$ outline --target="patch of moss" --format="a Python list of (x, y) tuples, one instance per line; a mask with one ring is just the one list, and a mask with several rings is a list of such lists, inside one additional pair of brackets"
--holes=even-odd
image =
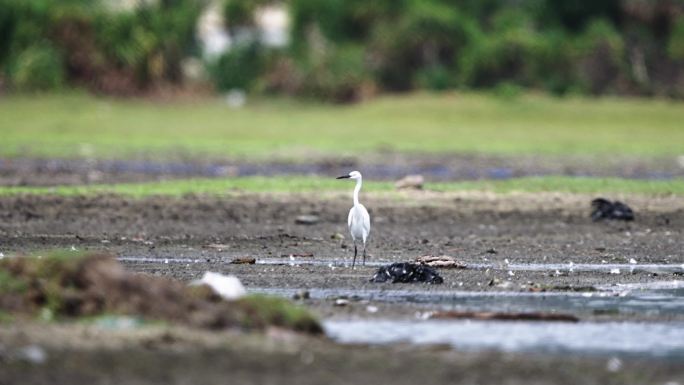
[(23, 279), (19, 277), (13, 275), (9, 272), (5, 270), (0, 270), (0, 294), (7, 294), (12, 293), (21, 294), (25, 292), (28, 287), (28, 283)]
[(0, 324), (6, 324), (10, 323), (14, 321), (14, 319), (13, 315), (8, 312), (1, 310), (0, 311)]
[(318, 334), (322, 332), (322, 328), (316, 319), (307, 311), (284, 299), (262, 296), (249, 296), (237, 301), (224, 301), (207, 286), (188, 286), (180, 281), (128, 272), (113, 256), (95, 253), (80, 253), (72, 251), (43, 252), (32, 256), (16, 256), (0, 260), (0, 310), (13, 315), (24, 315), (48, 321), (68, 319), (91, 319), (106, 315), (121, 316), (143, 319), (147, 322), (174, 322), (202, 328), (218, 329), (236, 327), (254, 330), (263, 330), (270, 326), (277, 326), (307, 333)]
[(74, 297), (74, 293), (78, 290), (77, 275), (80, 266), (89, 255), (85, 253), (66, 250), (54, 250), (52, 251), (38, 252), (30, 256), (19, 256), (3, 259), (0, 263), (0, 281), (5, 276), (4, 285), (0, 285), (0, 294), (7, 298), (14, 295), (14, 306), (35, 311), (35, 307), (39, 307), (41, 312), (48, 311), (52, 314), (59, 314), (64, 313), (65, 308), (68, 304), (68, 299)]
[(235, 302), (246, 312), (242, 321), (245, 328), (262, 328), (269, 325), (278, 326), (304, 332), (315, 334), (319, 334), (323, 332), (322, 326), (312, 314), (304, 308), (296, 305), (286, 299), (256, 294), (251, 294)]

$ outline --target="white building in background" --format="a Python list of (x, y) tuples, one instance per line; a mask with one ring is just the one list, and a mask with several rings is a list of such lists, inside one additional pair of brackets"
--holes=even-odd
[(289, 34), (290, 22), (289, 15), (285, 6), (281, 5), (272, 5), (264, 7), (258, 10), (256, 16), (256, 21), (259, 31), (261, 40), (265, 45), (273, 47), (285, 47), (289, 42)]
[(231, 44), (231, 39), (225, 27), (224, 20), (219, 3), (214, 1), (205, 9), (199, 20), (197, 28), (197, 34), (202, 46), (202, 50), (204, 58), (212, 58), (217, 57), (228, 50)]
[(224, 20), (223, 13), (219, 2), (213, 1), (202, 14), (198, 23), (198, 37), (202, 44), (204, 57), (210, 59), (228, 51), (236, 38), (253, 38), (253, 34), (257, 34), (258, 39), (265, 45), (271, 47), (285, 47), (289, 41), (289, 15), (285, 6), (281, 5), (269, 5), (258, 10), (255, 19), (257, 31), (245, 31), (232, 38), (226, 28), (230, 21)]
[[(265, 6), (258, 10), (255, 19), (257, 27), (257, 31), (245, 31), (232, 38), (225, 27), (230, 22), (224, 20), (221, 4), (221, 1), (214, 0), (209, 3), (198, 21), (197, 33), (202, 46), (204, 57), (210, 59), (228, 51), (233, 43), (233, 38), (254, 38), (254, 32), (263, 44), (270, 47), (285, 47), (289, 41), (289, 15), (285, 6), (281, 4), (276, 4)], [(147, 4), (156, 3), (160, 0), (106, 0), (105, 2), (113, 11), (131, 10), (142, 3)]]

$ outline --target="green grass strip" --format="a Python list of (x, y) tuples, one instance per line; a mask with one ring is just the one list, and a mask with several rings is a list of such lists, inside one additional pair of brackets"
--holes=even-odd
[(505, 100), (483, 93), (414, 94), (405, 96), (383, 97), (359, 105), (335, 106), (275, 99), (255, 99), (240, 109), (230, 109), (220, 98), (193, 102), (152, 103), (148, 101), (98, 98), (82, 94), (69, 94), (0, 97), (0, 130), (2, 141), (0, 156), (23, 156), (117, 158), (133, 155), (148, 157), (233, 157), (257, 159), (280, 158), (304, 161), (312, 155), (326, 156), (355, 155), (383, 150), (436, 153), (473, 153), (511, 155), (525, 154), (622, 156), (626, 155), (658, 157), (681, 155), (684, 141), (684, 106), (683, 102), (651, 99), (609, 98), (560, 98), (531, 94)]

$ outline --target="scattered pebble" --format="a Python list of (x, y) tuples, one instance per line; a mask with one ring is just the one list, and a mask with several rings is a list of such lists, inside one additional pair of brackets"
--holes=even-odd
[(623, 361), (616, 357), (611, 357), (608, 361), (606, 365), (606, 369), (610, 372), (617, 372), (621, 369), (623, 364), (622, 362)]
[(296, 300), (309, 299), (310, 297), (310, 292), (306, 290), (303, 290), (298, 292), (293, 295), (293, 299)]
[(366, 307), (366, 311), (369, 313), (377, 313), (378, 309), (376, 306), (370, 305)]
[(632, 257), (629, 261), (630, 264), (637, 264), (637, 261), (633, 258)]
[(20, 357), (34, 364), (43, 364), (47, 359), (47, 354), (43, 348), (37, 345), (30, 345), (25, 347), (20, 350)]
[(345, 238), (346, 237), (342, 234), (340, 233), (336, 233), (332, 235), (331, 234), (331, 239), (336, 240), (344, 240)]
[(338, 306), (343, 307), (341, 306), (346, 306), (349, 304), (349, 300), (339, 298), (341, 299), (336, 299), (334, 303), (334, 306)]
[(235, 258), (229, 263), (234, 264), (255, 264), (256, 262), (256, 258), (252, 257), (238, 257), (236, 258)]
[(295, 219), (295, 223), (297, 224), (304, 225), (313, 225), (319, 222), (319, 217), (315, 215), (300, 215)]
[(227, 249), (231, 247), (230, 246), (226, 244), (219, 244), (215, 243), (213, 244), (209, 244), (204, 246), (204, 248), (215, 249), (213, 250), (222, 251)]
[(619, 275), (621, 273), (620, 270), (621, 269), (615, 268), (610, 270), (610, 274)]

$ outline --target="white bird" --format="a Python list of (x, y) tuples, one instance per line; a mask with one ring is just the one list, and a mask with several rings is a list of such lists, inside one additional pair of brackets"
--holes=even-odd
[(358, 197), (362, 184), (362, 174), (358, 171), (353, 171), (347, 175), (338, 177), (337, 179), (352, 179), (356, 180), (356, 184), (353, 195), (353, 207), (350, 209), (348, 217), (348, 225), (354, 245), (354, 257), (352, 265), (352, 268), (354, 268), (357, 255), (357, 239), (363, 242), (363, 263), (365, 266), (366, 252), (366, 244), (370, 231), (370, 217), (368, 212), (364, 206), (359, 201)]

